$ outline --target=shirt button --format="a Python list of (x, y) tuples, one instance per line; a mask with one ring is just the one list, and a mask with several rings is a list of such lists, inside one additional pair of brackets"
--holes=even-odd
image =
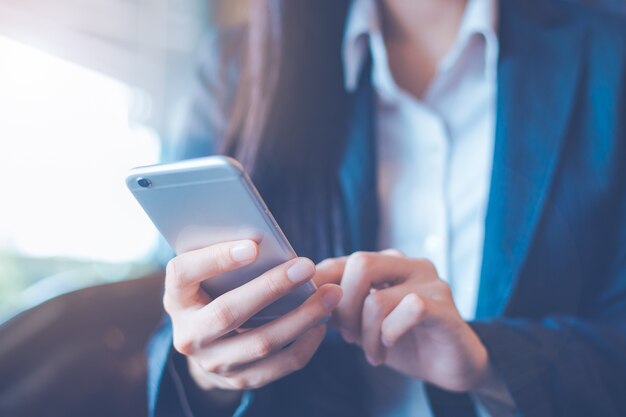
[(432, 254), (441, 251), (443, 245), (443, 241), (440, 236), (433, 234), (427, 236), (424, 242), (424, 247), (426, 251)]

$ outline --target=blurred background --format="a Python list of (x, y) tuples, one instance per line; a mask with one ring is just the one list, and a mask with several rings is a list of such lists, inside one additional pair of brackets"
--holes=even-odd
[(160, 267), (156, 253), (157, 233), (126, 189), (123, 181), (127, 170), (134, 166), (152, 164), (166, 157), (177, 136), (177, 126), (186, 109), (186, 98), (193, 81), (196, 53), (208, 28), (233, 24), (245, 18), (245, 0), (0, 0), (0, 322), (55, 295), (96, 284), (141, 276)]
[[(140, 276), (159, 268), (157, 233), (125, 188), (123, 178), (130, 167), (155, 163), (167, 157), (177, 138), (177, 128), (185, 114), (199, 48), (208, 30), (238, 23), (245, 19), (247, 0), (0, 0), (0, 322), (55, 295), (96, 284)], [(624, 0), (586, 0), (599, 6), (624, 11)]]
[[(42, 415), (34, 410), (48, 409), (47, 415), (81, 415), (79, 404), (119, 404), (117, 409), (90, 410), (90, 415), (144, 415), (145, 379), (145, 358), (142, 354), (146, 341), (162, 313), (160, 303), (161, 270), (168, 254), (155, 229), (126, 189), (123, 178), (131, 167), (156, 163), (169, 158), (176, 143), (196, 77), (198, 56), (208, 32), (244, 22), (249, 0), (0, 0), (0, 411), (13, 410), (10, 415)], [(626, 0), (570, 0), (589, 3), (621, 13), (626, 11)], [(57, 413), (50, 411), (52, 403), (64, 405)], [(136, 286), (134, 278), (149, 277)]]

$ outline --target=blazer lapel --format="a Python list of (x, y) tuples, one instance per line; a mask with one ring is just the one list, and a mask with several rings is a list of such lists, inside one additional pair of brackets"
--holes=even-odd
[(502, 314), (524, 262), (540, 220), (558, 162), (575, 100), (581, 64), (582, 33), (567, 26), (563, 12), (544, 0), (501, 0), (500, 5), (500, 55), (498, 71), (498, 111), (491, 190), (487, 213), (481, 280), (476, 318), (484, 318)]
[(348, 233), (344, 233), (344, 252), (349, 253), (356, 251), (375, 251), (377, 246), (378, 226), (377, 173), (377, 164), (375, 130), (375, 119), (373, 109), (374, 102), (371, 81), (371, 57), (362, 71), (357, 90), (351, 96), (351, 102), (348, 114), (345, 149), (339, 172), (341, 193), (343, 197), (343, 224), (347, 225)]
[[(581, 32), (568, 27), (565, 13), (549, 2), (538, 0), (500, 0), (500, 57), (498, 71), (498, 109), (492, 180), (486, 222), (480, 290), (476, 316), (482, 318), (501, 314), (509, 299), (538, 225), (559, 159), (574, 103), (581, 67), (580, 46), (584, 40)], [(357, 91), (353, 95), (348, 120), (344, 153), (340, 168), (340, 187), (343, 199), (342, 221), (347, 228), (344, 245), (346, 253), (361, 250), (376, 250), (378, 233), (377, 169), (376, 134), (370, 60), (362, 74)]]

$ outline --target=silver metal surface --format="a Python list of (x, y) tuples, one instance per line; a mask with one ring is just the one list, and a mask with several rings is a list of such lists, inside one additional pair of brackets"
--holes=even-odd
[[(253, 239), (259, 243), (259, 257), (254, 263), (241, 269), (208, 279), (202, 285), (209, 295), (215, 298), (259, 276), (270, 269), (295, 257), (295, 252), (276, 223), (259, 194), (239, 163), (233, 159), (220, 156), (215, 156), (173, 163), (136, 168), (131, 171), (126, 180), (127, 186), (160, 232), (178, 255), (183, 253), (222, 242), (244, 239)], [(261, 311), (246, 323), (246, 327), (255, 327), (281, 316), (302, 304), (315, 290), (314, 284), (306, 283)], [(141, 178), (149, 180), (152, 185), (148, 188), (141, 187), (137, 181)]]

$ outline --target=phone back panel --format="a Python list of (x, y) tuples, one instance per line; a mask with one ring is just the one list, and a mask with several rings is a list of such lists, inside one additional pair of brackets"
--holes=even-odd
[[(238, 287), (274, 267), (295, 257), (295, 253), (244, 171), (236, 161), (225, 157), (210, 157), (193, 160), (134, 169), (127, 178), (127, 185), (157, 228), (178, 255), (186, 252), (222, 242), (246, 239), (251, 239), (259, 242), (259, 257), (252, 265), (205, 280), (202, 285), (209, 295), (214, 298)], [(258, 326), (285, 314), (300, 305), (315, 291), (313, 283), (307, 283), (264, 309), (246, 323), (246, 327)], [(138, 184), (140, 179), (148, 180), (150, 187), (143, 187)]]

